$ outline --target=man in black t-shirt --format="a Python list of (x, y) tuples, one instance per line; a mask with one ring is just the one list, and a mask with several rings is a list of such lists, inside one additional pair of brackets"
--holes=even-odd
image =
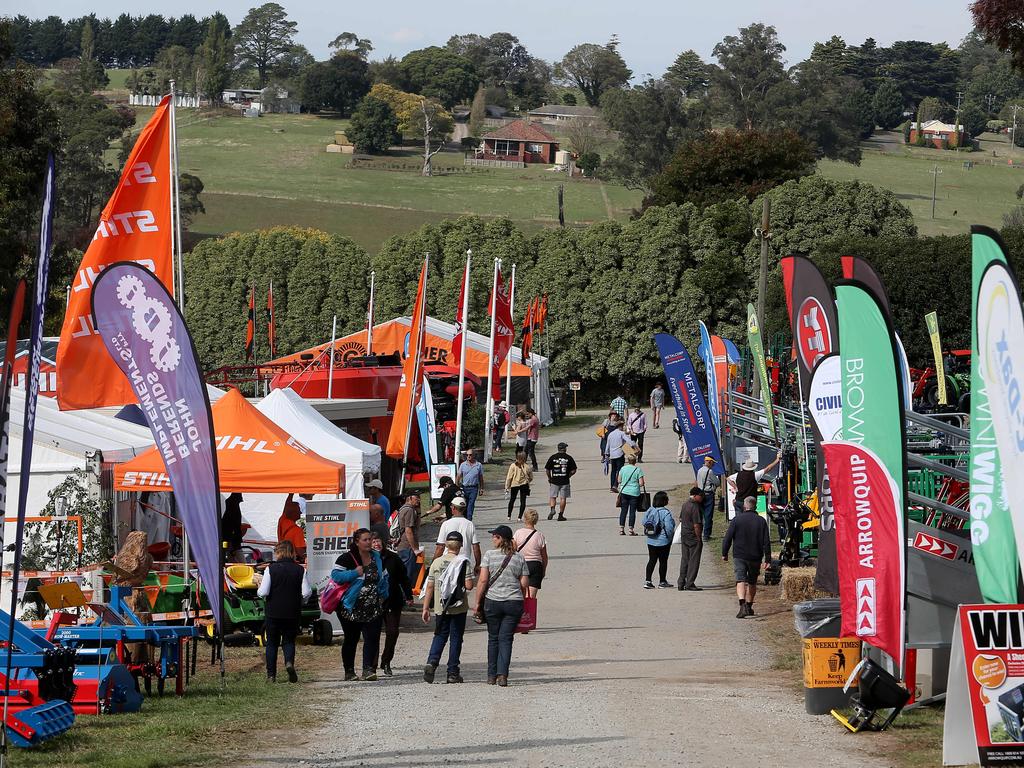
[(457, 496), (464, 495), (460, 486), (455, 483), (451, 477), (446, 476), (439, 479), (439, 485), (442, 491), (439, 499), (431, 508), (427, 513), (428, 517), (443, 509), (446, 520), (452, 518), (451, 502)]
[(559, 507), (557, 520), (562, 521), (566, 520), (564, 514), (567, 501), (571, 494), (570, 479), (577, 471), (577, 466), (574, 458), (566, 453), (568, 446), (566, 442), (560, 442), (557, 446), (557, 452), (549, 457), (545, 465), (546, 472), (549, 483), (549, 510), (548, 521), (555, 517), (557, 499)]

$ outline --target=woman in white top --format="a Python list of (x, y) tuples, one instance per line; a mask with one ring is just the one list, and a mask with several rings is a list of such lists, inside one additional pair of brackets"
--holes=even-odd
[(536, 597), (546, 573), (548, 562), (548, 556), (545, 536), (535, 528), (540, 515), (535, 509), (531, 508), (526, 510), (523, 518), (524, 526), (515, 531), (513, 538), (518, 553), (523, 557), (526, 562), (529, 580), (529, 597)]

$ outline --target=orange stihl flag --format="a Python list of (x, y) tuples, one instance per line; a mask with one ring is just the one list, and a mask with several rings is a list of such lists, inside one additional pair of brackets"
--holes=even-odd
[(61, 333), (56, 362), (58, 371), (57, 398), (61, 411), (136, 403), (136, 397), (128, 380), (111, 358), (93, 326), (91, 300), (93, 282), (105, 267), (118, 261), (135, 261), (151, 270), (168, 289), (173, 292), (170, 124), (169, 97), (165, 97), (139, 136), (124, 168), (116, 188), (100, 216), (98, 227), (75, 276)]
[(405, 459), (409, 439), (414, 408), (419, 398), (422, 378), (422, 354), (424, 343), (425, 325), (424, 320), (426, 283), (428, 265), (426, 260), (421, 270), (407, 344), (407, 355), (403, 365), (403, 371), (386, 448), (386, 456)]

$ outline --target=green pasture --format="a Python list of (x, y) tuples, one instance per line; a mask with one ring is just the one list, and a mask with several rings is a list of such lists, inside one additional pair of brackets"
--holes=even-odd
[[(352, 156), (325, 152), (336, 130), (343, 130), (346, 122), (309, 115), (270, 115), (255, 119), (223, 114), (208, 116), (181, 110), (177, 121), (181, 171), (198, 175), (205, 185), (203, 200), (208, 214), (197, 218), (191, 230), (202, 237), (275, 224), (302, 224), (349, 236), (373, 252), (390, 236), (415, 229), (425, 223), (463, 214), (510, 217), (528, 229), (557, 225), (557, 185), (564, 184), (566, 225), (582, 225), (611, 218), (625, 219), (640, 202), (640, 193), (615, 185), (580, 179), (571, 180), (542, 166), (523, 169), (465, 169), (462, 153), (443, 153), (434, 158), (437, 175), (429, 179), (419, 175), (420, 158), (416, 147), (397, 150), (385, 157), (353, 161)], [(139, 110), (139, 127), (148, 119), (148, 110)]]
[[(1018, 204), (1015, 192), (1024, 181), (1024, 149), (1020, 149), (1011, 157), (1008, 143), (986, 134), (981, 151), (956, 153), (951, 151), (896, 147), (889, 151), (865, 151), (860, 166), (826, 160), (819, 163), (818, 170), (823, 176), (840, 180), (861, 180), (892, 191), (912, 212), (921, 234), (927, 235), (967, 233), (972, 224), (983, 224), (999, 228), (1002, 224), (1002, 216)], [(933, 176), (931, 172), (937, 166), (940, 171), (937, 182), (935, 218), (931, 218), (931, 207)], [(969, 171), (964, 165), (969, 162), (973, 166)]]

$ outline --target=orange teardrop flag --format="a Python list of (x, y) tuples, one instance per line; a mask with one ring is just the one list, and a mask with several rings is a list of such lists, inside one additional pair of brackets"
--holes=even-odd
[(386, 455), (395, 458), (405, 458), (409, 440), (413, 410), (419, 398), (422, 378), (422, 354), (425, 329), (425, 295), (428, 263), (425, 261), (421, 271), (408, 340), (406, 357), (386, 447)]
[(101, 214), (97, 229), (74, 278), (57, 353), (57, 399), (61, 411), (135, 403), (137, 399), (127, 379), (110, 357), (102, 341), (94, 329), (90, 303), (93, 283), (104, 267), (119, 261), (135, 261), (148, 268), (173, 292), (170, 123), (169, 95), (163, 99), (139, 136), (122, 172), (118, 185)]

